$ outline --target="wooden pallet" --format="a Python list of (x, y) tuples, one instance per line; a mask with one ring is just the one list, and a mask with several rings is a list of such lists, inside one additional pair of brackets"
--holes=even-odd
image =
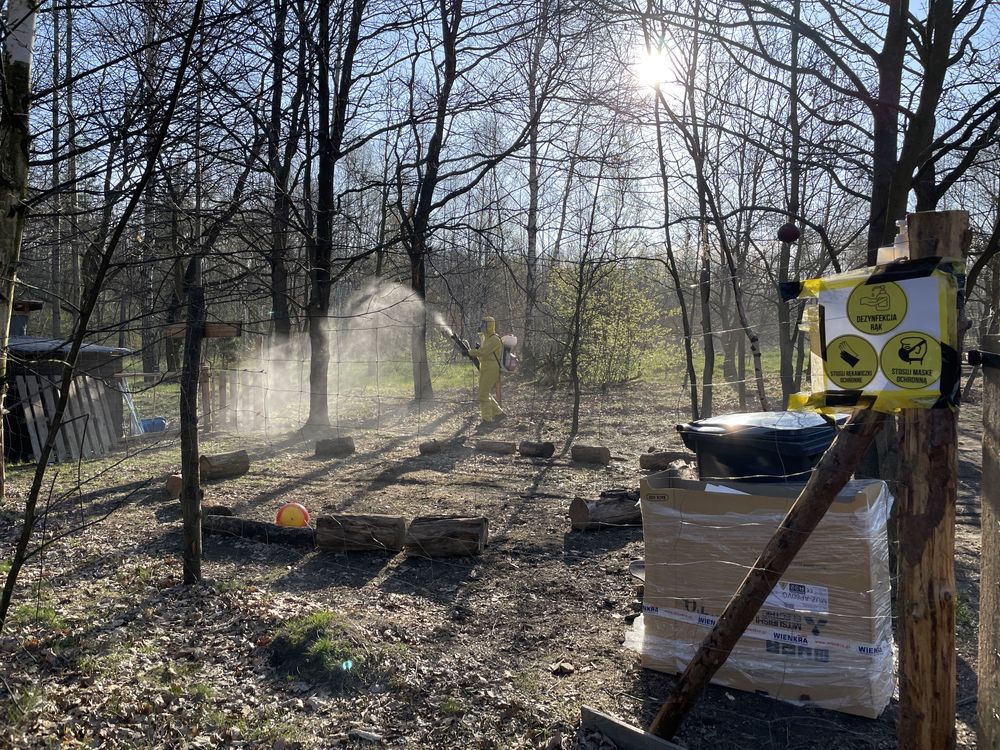
[[(117, 446), (119, 430), (115, 428), (108, 403), (103, 396), (106, 386), (93, 378), (82, 376), (72, 381), (62, 423), (54, 441), (52, 460), (61, 464), (84, 458), (95, 458), (105, 456)], [(57, 384), (38, 376), (18, 375), (15, 380), (31, 446), (33, 460), (40, 460), (42, 449), (48, 438), (48, 431), (58, 399)]]

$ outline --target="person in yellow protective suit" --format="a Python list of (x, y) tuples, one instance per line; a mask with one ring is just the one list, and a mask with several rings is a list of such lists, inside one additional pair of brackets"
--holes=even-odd
[(469, 356), (478, 360), (480, 365), (479, 370), (478, 392), (482, 423), (485, 426), (505, 418), (505, 414), (492, 395), (500, 378), (500, 359), (502, 348), (502, 342), (496, 331), (496, 323), (494, 318), (488, 316), (483, 319), (480, 329), (480, 346), (469, 349)]

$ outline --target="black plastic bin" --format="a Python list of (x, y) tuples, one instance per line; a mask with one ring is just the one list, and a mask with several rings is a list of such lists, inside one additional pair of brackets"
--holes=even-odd
[[(750, 482), (801, 482), (808, 479), (809, 474), (835, 437), (836, 430), (818, 414), (810, 412), (787, 411), (732, 414), (676, 425), (686, 446), (697, 454), (700, 479), (737, 479)], [(846, 421), (847, 415), (837, 417), (838, 423)]]

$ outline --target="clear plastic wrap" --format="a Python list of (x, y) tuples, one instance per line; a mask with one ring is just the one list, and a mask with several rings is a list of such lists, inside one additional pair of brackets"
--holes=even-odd
[[(770, 596), (714, 681), (731, 687), (864, 716), (878, 716), (889, 702), (894, 682), (886, 526), (891, 499), (883, 482), (855, 481), (846, 486)], [(671, 673), (683, 671), (795, 499), (797, 489), (783, 485), (744, 485), (714, 482), (707, 492), (705, 483), (653, 475), (643, 481), (641, 502), (646, 546), (644, 612), (625, 642), (642, 655), (643, 666)]]

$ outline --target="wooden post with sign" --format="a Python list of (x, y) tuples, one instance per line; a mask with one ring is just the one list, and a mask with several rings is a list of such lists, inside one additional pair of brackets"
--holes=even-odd
[[(898, 588), (900, 720), (898, 726), (898, 747), (908, 750), (944, 750), (955, 746), (956, 674), (955, 645), (955, 594), (954, 547), (957, 492), (957, 412), (947, 408), (901, 410), (901, 494), (898, 513)], [(946, 257), (965, 258), (969, 239), (967, 211), (910, 213), (908, 220), (910, 258)]]
[(982, 352), (984, 429), (982, 474), (980, 599), (978, 665), (977, 735), (979, 748), (1000, 748), (1000, 336), (992, 335), (984, 338), (981, 347)]

